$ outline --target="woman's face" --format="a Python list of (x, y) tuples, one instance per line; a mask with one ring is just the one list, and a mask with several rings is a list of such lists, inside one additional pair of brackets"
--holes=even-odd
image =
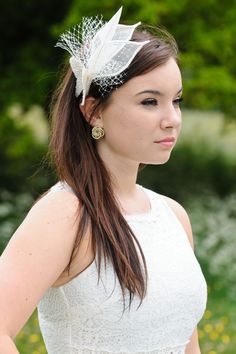
[(101, 120), (99, 125), (102, 125), (105, 131), (105, 136), (97, 142), (98, 152), (106, 159), (119, 158), (145, 164), (163, 164), (169, 159), (171, 151), (176, 143), (181, 127), (181, 111), (179, 105), (179, 100), (181, 96), (182, 88), (181, 74), (179, 68), (174, 59), (171, 58), (167, 63), (160, 66), (145, 74), (133, 78), (112, 93), (108, 103), (102, 110), (100, 116)]

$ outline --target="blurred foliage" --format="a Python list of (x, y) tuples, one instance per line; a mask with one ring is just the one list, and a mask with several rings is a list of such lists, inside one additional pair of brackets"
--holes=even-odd
[(29, 320), (24, 327), (20, 332), (16, 338), (15, 342), (18, 349), (19, 349), (20, 353), (31, 354), (47, 354), (47, 353), (39, 327), (38, 321), (37, 310), (32, 314), (32, 315)]
[(220, 293), (209, 287), (209, 291), (208, 298), (207, 308), (203, 317), (198, 326), (198, 331), (201, 350), (202, 354), (234, 354), (236, 345), (236, 302), (231, 300), (226, 297), (228, 296), (222, 296)]
[[(138, 21), (156, 26), (159, 25), (168, 29), (175, 37), (179, 46), (180, 52), (180, 65), (182, 69), (184, 88), (185, 107), (201, 109), (218, 109), (225, 113), (227, 117), (236, 118), (236, 104), (235, 100), (236, 90), (236, 70), (235, 63), (236, 41), (236, 3), (229, 0), (224, 1), (216, 0), (202, 0), (198, 1), (188, 0), (180, 0), (177, 2), (173, 0), (124, 0), (122, 3), (123, 7), (122, 22), (127, 23), (134, 23)], [(63, 23), (53, 28), (54, 32), (57, 36), (68, 27), (80, 22), (82, 16), (92, 16), (102, 13), (105, 19), (109, 19), (114, 12), (120, 7), (120, 1), (99, 0), (99, 2), (82, 0), (78, 1), (74, 0)]]
[(3, 251), (8, 241), (13, 234), (15, 230), (20, 224), (25, 217), (27, 212), (29, 208), (33, 203), (33, 196), (29, 192), (25, 193), (16, 193), (5, 190), (0, 190), (0, 224), (1, 228), (0, 241), (0, 256)]
[(33, 177), (37, 170), (43, 167), (42, 159), (47, 150), (47, 146), (38, 142), (33, 135), (29, 126), (20, 124), (15, 120), (7, 115), (2, 114), (0, 121), (0, 164), (5, 167), (0, 169), (0, 182), (1, 190), (7, 190), (16, 193), (27, 191), (34, 194), (34, 190), (41, 189), (48, 183), (46, 173), (41, 171), (35, 178)]
[(1, 48), (2, 52), (0, 58), (1, 77), (0, 84), (0, 108), (4, 111), (6, 107), (16, 102), (20, 102), (26, 107), (38, 103), (46, 107), (51, 92), (54, 87), (56, 74), (60, 59), (58, 53), (53, 47), (55, 41), (50, 32), (50, 29), (53, 24), (61, 21), (64, 17), (70, 5), (70, 1), (42, 0), (26, 0), (20, 1), (16, 0), (0, 1), (0, 11), (1, 15), (0, 28), (1, 35), (0, 40)]
[[(140, 21), (147, 24), (164, 26), (174, 35), (179, 45), (181, 54), (181, 64), (184, 82), (185, 100), (185, 107), (203, 109), (219, 109), (230, 117), (236, 117), (236, 105), (235, 101), (236, 89), (236, 69), (234, 55), (236, 51), (236, 2), (228, 0), (223, 1), (217, 0), (198, 1), (188, 0), (145, 0), (123, 0), (123, 7), (122, 22), (129, 23)], [(19, 101), (25, 106), (34, 103), (39, 103), (48, 108), (49, 98), (58, 78), (59, 64), (66, 55), (64, 51), (53, 48), (60, 33), (69, 27), (81, 21), (82, 16), (93, 16), (102, 13), (106, 21), (120, 6), (120, 0), (102, 0), (98, 1), (74, 0), (60, 2), (53, 0), (33, 1), (25, 0), (20, 2), (15, 0), (10, 0), (0, 4), (1, 18), (0, 29), (2, 34), (1, 39), (1, 48), (6, 49), (0, 59), (1, 75), (0, 90), (8, 95), (1, 95), (0, 104), (2, 109), (12, 103)]]
[(190, 217), (191, 222), (194, 234), (195, 246), (195, 252), (203, 269), (208, 283), (223, 295), (234, 300), (236, 297), (236, 239), (235, 235), (236, 225), (236, 193), (230, 195), (224, 198), (220, 198), (215, 195), (205, 193), (188, 199), (186, 203), (186, 208)]

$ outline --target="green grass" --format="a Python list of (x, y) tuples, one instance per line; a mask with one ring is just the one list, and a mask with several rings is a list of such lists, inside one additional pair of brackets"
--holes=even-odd
[[(235, 354), (236, 342), (236, 302), (234, 303), (226, 298), (220, 297), (216, 294), (212, 294), (209, 292), (207, 308), (203, 317), (198, 326), (199, 332), (199, 336), (202, 354)], [(16, 344), (21, 354), (47, 354), (38, 325), (37, 312), (35, 311), (28, 322), (16, 338)]]
[(211, 294), (210, 290), (208, 297), (208, 301), (207, 308), (203, 317), (198, 327), (199, 331), (199, 336), (202, 354), (235, 354), (236, 342), (236, 303), (219, 294)]
[(47, 353), (42, 337), (39, 327), (38, 322), (37, 311), (35, 311), (29, 320), (21, 331), (16, 338), (15, 342), (16, 342), (17, 347), (20, 352), (20, 354), (47, 354)]

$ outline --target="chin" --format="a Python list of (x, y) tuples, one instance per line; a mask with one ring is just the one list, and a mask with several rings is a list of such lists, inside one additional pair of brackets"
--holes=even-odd
[(161, 161), (160, 164), (164, 164), (169, 161), (169, 160), (171, 156), (171, 154), (169, 154), (166, 158)]
[(169, 153), (168, 157), (167, 155), (154, 160), (155, 159), (151, 159), (144, 162), (142, 162), (142, 164), (146, 164), (149, 165), (147, 164), (156, 165), (162, 165), (169, 161), (171, 155)]

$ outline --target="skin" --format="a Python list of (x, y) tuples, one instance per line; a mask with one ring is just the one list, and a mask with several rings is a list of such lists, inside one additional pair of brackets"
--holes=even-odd
[[(181, 95), (182, 84), (180, 71), (175, 61), (171, 58), (166, 64), (156, 68), (145, 75), (141, 75), (130, 80), (112, 93), (111, 97), (108, 103), (105, 107), (101, 107), (92, 118), (91, 125), (96, 126), (103, 127), (105, 131), (105, 137), (97, 141), (97, 148), (100, 155), (113, 176), (114, 180), (114, 188), (118, 196), (133, 197), (136, 189), (136, 182), (139, 163), (152, 164), (162, 164), (167, 162), (170, 156), (172, 148), (162, 146), (153, 142), (161, 140), (167, 137), (173, 137), (177, 140), (181, 127), (181, 112), (178, 101)], [(88, 120), (96, 101), (91, 97), (86, 100), (85, 106), (80, 106)], [(153, 91), (153, 93), (141, 93), (146, 90)], [(158, 90), (161, 94), (154, 93)]]
[[(138, 76), (130, 80), (112, 93), (109, 103), (99, 110), (91, 117), (96, 100), (88, 98), (84, 107), (80, 107), (92, 126), (104, 127), (105, 136), (97, 141), (97, 148), (99, 153), (113, 177), (115, 194), (124, 213), (129, 214), (146, 212), (150, 207), (149, 202), (137, 186), (136, 182), (139, 164), (165, 164), (169, 159), (174, 146), (168, 147), (155, 143), (167, 137), (174, 137), (176, 142), (180, 133), (182, 122), (179, 102), (182, 92), (182, 82), (180, 70), (174, 59), (170, 58), (167, 63), (143, 75)], [(191, 245), (193, 248), (193, 239), (190, 221), (186, 212), (182, 206), (170, 198), (165, 197), (169, 205), (173, 210), (183, 225)], [(200, 354), (197, 329), (196, 328), (186, 349), (186, 354)]]
[[(150, 209), (149, 201), (146, 195), (136, 184), (139, 163), (162, 164), (168, 161), (173, 147), (163, 146), (154, 142), (171, 136), (177, 139), (181, 128), (181, 112), (176, 100), (180, 98), (180, 90), (182, 86), (180, 71), (174, 60), (170, 59), (166, 64), (159, 67), (146, 74), (134, 78), (112, 93), (110, 101), (91, 116), (96, 101), (93, 97), (88, 97), (81, 109), (88, 120), (94, 125), (103, 127), (105, 131), (105, 136), (97, 142), (97, 149), (113, 178), (114, 193), (123, 212), (129, 214), (146, 212)], [(59, 193), (49, 193), (38, 201), (31, 209), (23, 222), (12, 237), (0, 259), (0, 354), (17, 354), (18, 352), (12, 340), (23, 326), (34, 310), (46, 290), (52, 286), (57, 286), (65, 283), (82, 271), (93, 261), (94, 256), (92, 252), (90, 232), (87, 234), (72, 265), (70, 278), (64, 271), (69, 262), (75, 239), (76, 232), (78, 225), (75, 221), (79, 206), (77, 198), (70, 192), (63, 191)], [(167, 201), (183, 225), (190, 242), (193, 248), (193, 241), (191, 227), (187, 213), (178, 203), (169, 198), (165, 197)], [(200, 354), (196, 328), (186, 349), (186, 354)], [(145, 90), (160, 91), (162, 95), (155, 93), (139, 93)]]

